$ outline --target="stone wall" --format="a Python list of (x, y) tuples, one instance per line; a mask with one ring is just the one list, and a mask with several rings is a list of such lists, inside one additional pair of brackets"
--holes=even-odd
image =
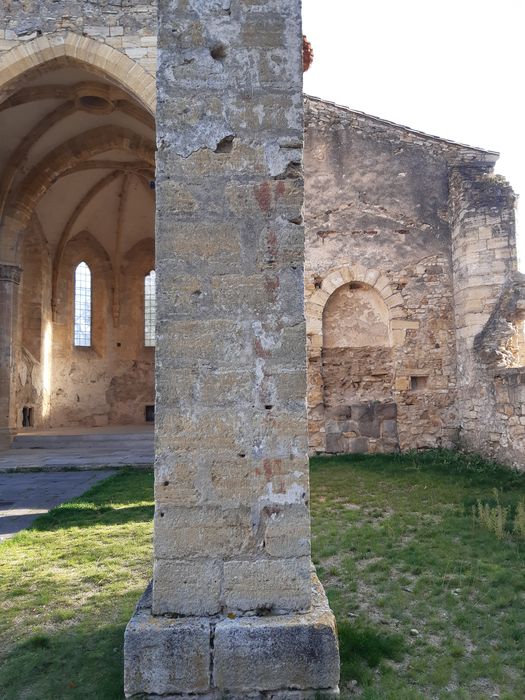
[[(301, 39), (296, 8), (285, 11), (281, 3), (253, 0), (222, 11), (218, 2), (192, 10), (179, 2), (178, 31), (174, 36), (167, 14), (160, 22), (161, 76), (158, 98), (157, 217), (157, 256), (159, 332), (157, 355), (157, 459), (153, 609), (155, 613), (212, 614), (221, 611), (292, 610), (309, 608), (310, 580), (307, 443), (306, 438), (302, 207), (303, 191), (301, 160), (303, 137), (301, 79)], [(204, 540), (195, 535), (199, 532), (209, 533)], [(241, 98), (248, 88), (250, 99)]]
[[(121, 309), (117, 326), (112, 311), (114, 276), (111, 263), (106, 252), (86, 230), (72, 238), (65, 247), (58, 282), (55, 316), (51, 312), (51, 262), (48, 250), (35, 217), (32, 227), (24, 239), (21, 283), (20, 324), (21, 335), (16, 364), (16, 428), (22, 428), (23, 409), (33, 408), (32, 427), (45, 428), (68, 426), (101, 426), (111, 424), (139, 424), (145, 422), (145, 406), (154, 404), (154, 348), (144, 345), (144, 278), (154, 266), (153, 239), (146, 239), (123, 255), (119, 300)], [(92, 347), (75, 347), (73, 341), (73, 284), (75, 267), (82, 261), (87, 262), (92, 274)]]
[[(448, 182), (451, 162), (491, 159), (489, 154), (438, 139), (308, 97), (306, 101), (306, 202), (305, 217), (307, 236), (305, 282), (309, 365), (309, 402), (310, 450), (317, 452), (332, 451), (338, 439), (333, 437), (334, 414), (337, 403), (343, 420), (350, 406), (378, 401), (389, 415), (383, 442), (378, 414), (372, 419), (374, 437), (349, 444), (348, 439), (363, 438), (351, 423), (341, 445), (348, 449), (372, 451), (454, 445), (457, 429), (455, 415), (456, 357), (450, 231), (448, 212)], [(373, 291), (385, 309), (389, 351), (353, 349), (344, 361), (337, 356), (337, 370), (327, 370), (334, 357), (332, 337), (338, 333), (323, 328), (323, 313), (350, 287), (361, 286)], [(351, 336), (374, 338), (378, 321), (368, 313), (356, 313), (360, 321), (346, 321)], [(342, 306), (337, 319), (346, 316)], [(333, 434), (327, 446), (327, 433)], [(331, 387), (340, 386), (339, 394)]]
[(68, 0), (64, 2), (57, 2), (53, 0), (4, 0), (0, 17), (0, 60), (3, 52), (38, 37), (59, 32), (73, 32), (90, 38), (121, 51), (151, 74), (155, 74), (157, 50), (156, 22), (157, 18), (157, 0), (88, 0)]
[(523, 365), (523, 321), (525, 314), (525, 277), (517, 272), (515, 220), (515, 196), (508, 183), (485, 167), (471, 166), (455, 167), (451, 176), (450, 204), (452, 216), (452, 251), (454, 270), (454, 292), (458, 365), (458, 404), (459, 446), (482, 454), (521, 469), (525, 469), (525, 420), (523, 406), (522, 382), (525, 369)]

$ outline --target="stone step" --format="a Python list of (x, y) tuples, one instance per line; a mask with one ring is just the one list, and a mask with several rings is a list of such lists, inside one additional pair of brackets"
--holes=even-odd
[(154, 437), (152, 432), (141, 432), (137, 433), (95, 433), (89, 434), (85, 433), (73, 434), (17, 434), (14, 438), (11, 449), (44, 449), (49, 450), (72, 449), (80, 446), (84, 449), (111, 450), (123, 450), (146, 451), (153, 450)]

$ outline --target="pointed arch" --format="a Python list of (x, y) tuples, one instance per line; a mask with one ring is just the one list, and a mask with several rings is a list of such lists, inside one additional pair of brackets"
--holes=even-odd
[(62, 61), (63, 62), (74, 61), (85, 64), (94, 72), (98, 72), (112, 80), (134, 97), (154, 116), (156, 101), (156, 86), (155, 77), (121, 51), (94, 39), (68, 31), (42, 36), (13, 48), (2, 55), (2, 63), (0, 67), (0, 91), (6, 88), (23, 74), (52, 62)]

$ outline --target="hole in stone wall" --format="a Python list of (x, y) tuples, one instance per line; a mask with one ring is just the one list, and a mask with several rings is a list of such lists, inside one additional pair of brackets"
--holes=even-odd
[(214, 153), (223, 154), (230, 154), (233, 148), (234, 135), (229, 135), (224, 138), (218, 143)]
[(302, 177), (303, 172), (302, 167), (302, 163), (294, 161), (288, 164), (285, 169), (282, 173), (274, 177), (275, 180), (292, 179), (297, 179)]
[(223, 61), (226, 56), (226, 49), (225, 45), (221, 43), (217, 43), (211, 48), (210, 53), (213, 59), (217, 61)]
[(33, 408), (25, 406), (22, 409), (22, 427), (33, 427)]
[(422, 390), (426, 389), (428, 380), (428, 376), (410, 376), (410, 386), (411, 390), (416, 391)]
[(146, 405), (145, 408), (145, 421), (148, 422), (154, 422), (155, 418), (155, 406), (153, 405)]

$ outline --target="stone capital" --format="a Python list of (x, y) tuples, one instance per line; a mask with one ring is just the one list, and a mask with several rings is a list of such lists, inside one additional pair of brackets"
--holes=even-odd
[(0, 263), (0, 281), (8, 281), (13, 283), (19, 285), (21, 280), (21, 274), (22, 270), (19, 266), (11, 264)]

